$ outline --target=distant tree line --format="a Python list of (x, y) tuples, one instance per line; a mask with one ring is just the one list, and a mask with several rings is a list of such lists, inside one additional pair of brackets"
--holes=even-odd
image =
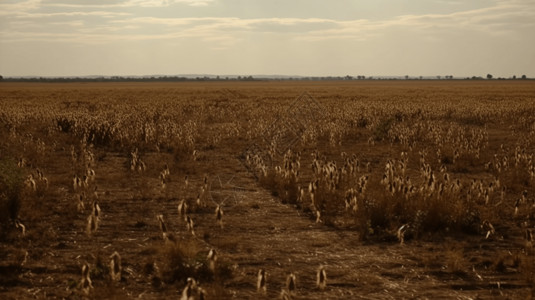
[[(462, 78), (456, 78), (452, 75), (429, 77), (417, 76), (419, 77), (410, 77), (408, 74), (403, 77), (377, 77), (360, 75), (356, 76), (333, 76), (293, 77), (278, 77), (274, 76), (268, 77), (238, 76), (229, 77), (211, 76), (194, 77), (176, 76), (141, 76), (137, 77), (119, 76), (78, 77), (4, 77), (0, 75), (0, 81), (9, 82), (48, 82), (52, 83), (83, 82), (173, 82), (196, 81), (246, 81), (269, 80), (291, 80), (301, 81), (324, 80), (328, 81), (343, 80), (398, 80), (402, 79), (409, 80), (444, 80), (464, 79)], [(494, 80), (493, 74), (487, 74), (485, 78), (480, 76), (465, 77), (464, 80)], [(516, 74), (509, 78), (498, 77), (497, 80), (517, 80)], [(522, 75), (520, 79), (524, 80), (528, 79), (526, 75)]]
[[(501, 77), (495, 78), (498, 80), (516, 80), (518, 79), (516, 75), (513, 75), (513, 76), (509, 78), (505, 78)], [(474, 76), (465, 78), (466, 79), (479, 80), (483, 80), (484, 78), (480, 76)], [(487, 74), (486, 77), (487, 80), (491, 80), (495, 79), (493, 75), (491, 74)], [(528, 79), (526, 75), (523, 75), (519, 78), (523, 80), (524, 80)]]
[(11, 77), (0, 79), (4, 81), (19, 82), (56, 82), (60, 83), (65, 82), (127, 82), (162, 81), (186, 81), (191, 79), (185, 77), (169, 76), (162, 76), (154, 77), (156, 76), (146, 77), (132, 77), (113, 76), (109, 77)]

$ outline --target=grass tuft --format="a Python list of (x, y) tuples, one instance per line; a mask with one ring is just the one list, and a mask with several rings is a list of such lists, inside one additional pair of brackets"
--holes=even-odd
[(12, 160), (8, 159), (0, 160), (0, 219), (1, 235), (5, 234), (9, 225), (10, 225), (11, 221), (18, 217), (19, 211), (21, 207), (21, 197), (24, 181), (21, 169), (17, 167), (16, 163)]

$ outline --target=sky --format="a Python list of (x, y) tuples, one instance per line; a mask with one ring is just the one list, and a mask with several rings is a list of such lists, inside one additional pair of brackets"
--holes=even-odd
[(0, 75), (5, 77), (26, 76), (77, 76), (100, 75), (110, 76), (200, 74), (229, 75), (374, 76), (423, 76), (452, 75), (457, 77), (493, 75), (497, 77), (522, 76), (535, 77), (535, 0), (213, 0), (0, 0)]

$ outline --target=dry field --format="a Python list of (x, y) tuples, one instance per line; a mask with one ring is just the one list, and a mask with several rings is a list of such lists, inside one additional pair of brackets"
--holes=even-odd
[[(44, 84), (0, 83), (0, 298), (139, 299), (222, 299), (362, 299), (445, 298), (466, 299), (529, 298), (535, 295), (535, 187), (535, 81), (401, 81), (275, 82), (103, 83)], [(265, 270), (265, 286), (257, 287), (259, 270)], [(318, 284), (319, 266), (325, 271), (326, 281)]]

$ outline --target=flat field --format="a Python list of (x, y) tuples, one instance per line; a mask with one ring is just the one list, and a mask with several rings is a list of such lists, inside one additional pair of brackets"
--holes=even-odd
[[(272, 299), (287, 295), (293, 299), (354, 299), (453, 298), (464, 299), (531, 298), (535, 292), (535, 159), (535, 81), (307, 81), (143, 83), (0, 83), (0, 299), (52, 298), (151, 299), (179, 298), (189, 291), (193, 300), (203, 293), (206, 299)], [(115, 251), (121, 256), (119, 276), (112, 276), (110, 258)], [(327, 276), (325, 288), (318, 285), (317, 274), (321, 265)], [(259, 269), (266, 270), (265, 289), (257, 287)], [(286, 284), (290, 274), (295, 274), (295, 285)], [(198, 284), (186, 283), (192, 277)], [(208, 255), (215, 249), (216, 259)]]

